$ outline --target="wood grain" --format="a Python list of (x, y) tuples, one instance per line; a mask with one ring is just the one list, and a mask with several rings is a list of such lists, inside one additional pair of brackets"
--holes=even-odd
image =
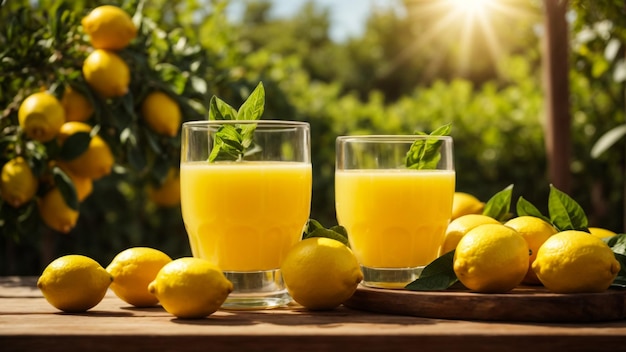
[(543, 322), (589, 322), (619, 320), (626, 318), (626, 290), (608, 290), (602, 293), (578, 294), (559, 294), (551, 293), (542, 288), (522, 287), (505, 294), (484, 294), (465, 291), (424, 291), (390, 290), (371, 288), (360, 286), (354, 296), (344, 304), (351, 308), (374, 312), (415, 316), (429, 318), (498, 321)]

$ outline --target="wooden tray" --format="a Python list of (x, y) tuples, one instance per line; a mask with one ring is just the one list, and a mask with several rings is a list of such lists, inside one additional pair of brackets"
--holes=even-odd
[(584, 294), (557, 294), (548, 292), (545, 288), (521, 287), (505, 294), (484, 294), (465, 291), (418, 291), (379, 289), (359, 286), (355, 293), (344, 305), (350, 308), (365, 311), (430, 318), (469, 320), (536, 322), (590, 322), (620, 320), (626, 318), (626, 291), (610, 289), (602, 293)]

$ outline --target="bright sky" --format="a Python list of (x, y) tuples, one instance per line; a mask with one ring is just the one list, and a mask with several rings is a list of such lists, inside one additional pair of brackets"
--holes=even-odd
[[(331, 22), (330, 37), (336, 41), (342, 41), (352, 36), (360, 35), (371, 12), (376, 9), (385, 9), (393, 7), (400, 11), (402, 9), (401, 0), (314, 0), (320, 7), (329, 9)], [(273, 9), (273, 15), (279, 17), (289, 17), (298, 11), (308, 0), (272, 0), (274, 4)], [(237, 9), (244, 5), (246, 0), (232, 0), (233, 12), (237, 13)]]

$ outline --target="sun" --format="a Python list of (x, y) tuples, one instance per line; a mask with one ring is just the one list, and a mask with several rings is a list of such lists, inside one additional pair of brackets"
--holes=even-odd
[(453, 11), (465, 16), (476, 17), (476, 16), (481, 17), (486, 15), (490, 7), (494, 5), (495, 0), (445, 0), (445, 2), (448, 2), (450, 7)]

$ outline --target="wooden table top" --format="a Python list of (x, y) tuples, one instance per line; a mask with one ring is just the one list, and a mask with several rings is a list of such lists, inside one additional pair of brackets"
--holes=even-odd
[(49, 305), (35, 286), (36, 277), (0, 277), (0, 351), (112, 351), (135, 350), (208, 351), (388, 351), (452, 351), (456, 350), (473, 351), (614, 351), (626, 350), (626, 320), (594, 323), (528, 323), (451, 320), (371, 313), (342, 307), (327, 312), (310, 312), (296, 305), (281, 309), (261, 311), (219, 311), (206, 318), (197, 320), (181, 320), (170, 315), (160, 307), (138, 309), (130, 306), (109, 291), (101, 303), (88, 312), (80, 314), (62, 313)]

